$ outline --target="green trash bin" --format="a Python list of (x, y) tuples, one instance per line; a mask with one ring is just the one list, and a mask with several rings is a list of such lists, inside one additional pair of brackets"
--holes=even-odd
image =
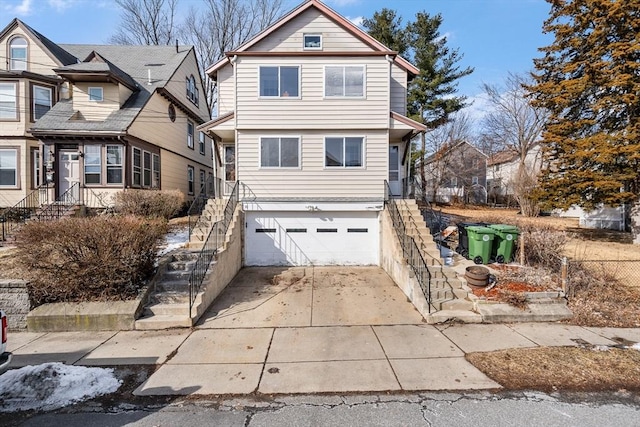
[(509, 262), (513, 259), (515, 243), (520, 233), (518, 228), (516, 226), (504, 224), (496, 224), (488, 226), (494, 231), (495, 237), (493, 242), (492, 257), (496, 262), (501, 263)]
[(468, 259), (472, 260), (475, 264), (487, 264), (490, 258), (494, 239), (494, 231), (492, 228), (481, 226), (471, 226), (466, 227), (468, 238), (469, 250), (468, 255)]

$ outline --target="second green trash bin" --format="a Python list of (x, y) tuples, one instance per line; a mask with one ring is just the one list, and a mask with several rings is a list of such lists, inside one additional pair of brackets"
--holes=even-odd
[(492, 257), (497, 263), (508, 263), (513, 259), (515, 243), (517, 240), (519, 234), (519, 230), (516, 226), (504, 224), (496, 224), (488, 226), (494, 231), (495, 237), (493, 242)]
[(492, 228), (480, 226), (471, 226), (466, 227), (469, 247), (468, 258), (476, 264), (487, 264), (490, 258), (494, 239), (494, 231)]

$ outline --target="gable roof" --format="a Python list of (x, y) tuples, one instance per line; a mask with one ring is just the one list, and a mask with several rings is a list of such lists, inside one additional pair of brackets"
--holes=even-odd
[(498, 152), (488, 158), (487, 166), (493, 166), (499, 164), (510, 162), (519, 156), (517, 154), (514, 150), (509, 149)]
[[(90, 59), (92, 61), (61, 68), (70, 72), (94, 71), (111, 73), (119, 78), (125, 80), (136, 90), (120, 109), (115, 110), (103, 121), (71, 120), (75, 114), (72, 101), (62, 100), (55, 104), (48, 113), (41, 118), (30, 128), (34, 135), (99, 133), (106, 132), (122, 134), (128, 129), (154, 92), (164, 90), (167, 84), (189, 54), (196, 56), (191, 46), (154, 46), (131, 46), (61, 44), (62, 48), (77, 57)], [(202, 122), (209, 119), (208, 115), (198, 116)], [(151, 76), (149, 80), (149, 69)]]
[(110, 77), (122, 84), (134, 92), (138, 90), (136, 81), (130, 76), (118, 67), (103, 57), (94, 50), (87, 57), (84, 61), (55, 69), (53, 70), (59, 75), (66, 76), (71, 79), (74, 74), (87, 74), (94, 75), (98, 74)]
[(232, 52), (225, 52), (226, 58), (223, 58), (206, 70), (206, 73), (210, 75), (214, 74), (221, 68), (228, 63), (228, 57), (244, 52), (282, 27), (311, 8), (314, 8), (351, 34), (373, 49), (375, 51), (393, 56), (395, 63), (409, 73), (415, 75), (419, 74), (419, 69), (405, 59), (401, 57), (354, 24), (318, 0), (307, 0), (299, 5), (275, 23), (258, 34)]
[(69, 65), (78, 62), (78, 58), (66, 51), (66, 50), (20, 20), (15, 17), (0, 33), (0, 39), (3, 39), (6, 35), (17, 27), (19, 27), (31, 36), (36, 43), (57, 62), (61, 65)]
[(469, 143), (465, 140), (455, 142), (453, 145), (446, 144), (437, 151), (436, 153), (432, 154), (425, 159), (425, 165), (434, 162), (438, 157), (450, 154), (466, 146), (472, 149), (478, 153), (483, 157), (488, 158), (488, 156), (476, 147)]

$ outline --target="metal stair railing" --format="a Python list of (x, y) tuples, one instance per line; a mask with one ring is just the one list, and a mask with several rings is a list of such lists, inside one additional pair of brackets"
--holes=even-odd
[(80, 203), (80, 182), (75, 182), (62, 194), (52, 203), (47, 205), (34, 215), (34, 219), (41, 221), (57, 220), (66, 214), (72, 208)]
[(225, 237), (232, 220), (237, 205), (239, 201), (239, 183), (237, 180), (226, 204), (222, 220), (215, 222), (208, 235), (201, 250), (198, 255), (195, 265), (189, 277), (189, 315), (191, 316), (193, 306), (197, 295), (200, 290), (206, 274), (212, 261)]
[[(40, 206), (48, 202), (48, 191), (40, 191), (43, 189), (48, 190), (48, 186), (44, 185), (30, 192), (28, 195), (13, 206), (5, 209), (0, 215), (1, 230), (0, 241), (6, 241), (7, 237), (29, 219), (30, 219)], [(40, 193), (44, 194), (45, 200), (41, 200)]]
[(205, 207), (208, 201), (212, 196), (215, 197), (215, 180), (213, 176), (209, 176), (205, 183), (203, 183), (198, 194), (193, 201), (187, 212), (189, 227), (189, 239), (191, 235), (200, 218)]
[(400, 242), (403, 252), (403, 256), (413, 271), (427, 301), (428, 311), (430, 314), (432, 301), (431, 294), (431, 274), (423, 257), (418, 245), (413, 238), (406, 233), (406, 227), (403, 220), (395, 199), (391, 195), (391, 191), (388, 183), (385, 179), (385, 204), (389, 211), (395, 231)]

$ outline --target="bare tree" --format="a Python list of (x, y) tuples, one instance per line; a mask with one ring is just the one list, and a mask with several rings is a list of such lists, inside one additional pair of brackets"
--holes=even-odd
[(110, 42), (115, 44), (134, 45), (168, 45), (173, 42), (175, 27), (175, 15), (178, 0), (115, 0), (118, 5), (122, 10), (121, 15), (121, 22), (119, 28), (115, 34), (110, 37)]
[(512, 180), (514, 195), (520, 206), (522, 213), (526, 216), (535, 216), (540, 212), (536, 204), (532, 202), (530, 194), (536, 184), (537, 169), (534, 162), (527, 162), (527, 156), (537, 145), (549, 114), (544, 109), (532, 106), (528, 98), (528, 93), (524, 86), (531, 83), (523, 76), (510, 73), (505, 80), (504, 87), (494, 85), (484, 84), (483, 89), (492, 108), (483, 121), (482, 138), (490, 145), (511, 151), (518, 158), (518, 168)]
[[(421, 142), (423, 147), (423, 152), (427, 154), (424, 158), (420, 165), (420, 179), (424, 196), (427, 188), (431, 191), (432, 197), (432, 201), (436, 203), (436, 197), (439, 189), (444, 185), (446, 180), (450, 179), (455, 168), (454, 161), (455, 163), (456, 157), (451, 155), (450, 150), (462, 141), (467, 141), (471, 138), (473, 124), (472, 120), (468, 114), (464, 112), (459, 112), (452, 117), (448, 122), (441, 126), (431, 130), (424, 136)], [(427, 167), (423, 164), (429, 163)]]
[(259, 32), (274, 23), (282, 14), (282, 0), (202, 0), (203, 7), (191, 6), (180, 32), (181, 37), (186, 43), (194, 45), (205, 84), (208, 103), (213, 109), (216, 99), (216, 82), (212, 80), (205, 74), (204, 70), (222, 58), (226, 52), (237, 48)]

